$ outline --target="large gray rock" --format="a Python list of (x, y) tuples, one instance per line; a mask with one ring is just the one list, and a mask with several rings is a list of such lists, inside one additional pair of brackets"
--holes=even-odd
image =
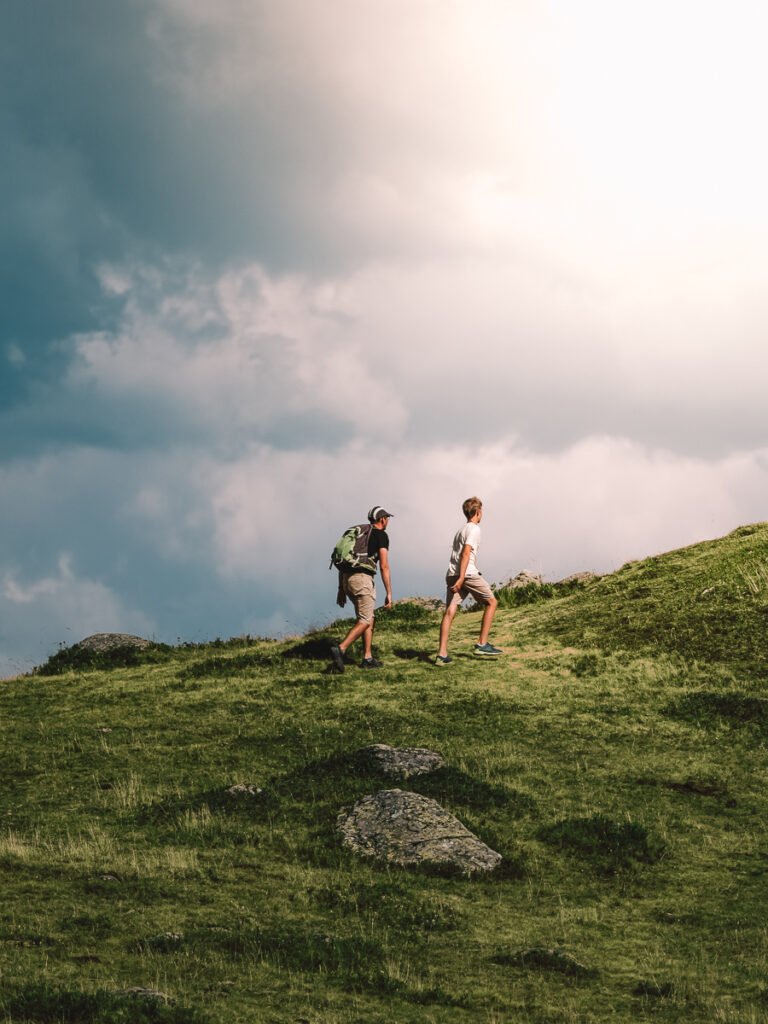
[(100, 653), (106, 652), (121, 647), (131, 647), (142, 649), (149, 647), (152, 642), (138, 636), (121, 633), (96, 633), (75, 644), (74, 648), (82, 650), (88, 650)]
[(404, 780), (412, 777), (431, 773), (445, 766), (445, 761), (441, 754), (425, 748), (417, 747), (395, 748), (386, 744), (374, 744), (357, 751), (357, 759), (364, 765), (391, 777)]
[(392, 789), (364, 797), (352, 807), (343, 809), (336, 820), (345, 847), (355, 853), (402, 866), (428, 866), (454, 869), (466, 875), (492, 871), (502, 860), (501, 855), (491, 849), (434, 800), (415, 793)]

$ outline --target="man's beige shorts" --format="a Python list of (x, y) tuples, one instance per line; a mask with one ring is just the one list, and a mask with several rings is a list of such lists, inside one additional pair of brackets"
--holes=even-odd
[(464, 583), (460, 591), (454, 593), (451, 588), (457, 581), (459, 577), (446, 575), (446, 606), (464, 601), (470, 595), (480, 604), (488, 604), (494, 597), (491, 587), (481, 575), (465, 577)]
[(349, 575), (345, 574), (343, 578), (344, 591), (353, 603), (357, 619), (367, 623), (373, 623), (376, 597), (374, 576), (361, 572)]

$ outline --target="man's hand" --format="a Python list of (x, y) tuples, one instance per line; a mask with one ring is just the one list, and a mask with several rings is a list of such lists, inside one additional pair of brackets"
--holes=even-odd
[(459, 593), (464, 584), (464, 578), (460, 577), (456, 582), (456, 583), (452, 585), (450, 589), (455, 593)]

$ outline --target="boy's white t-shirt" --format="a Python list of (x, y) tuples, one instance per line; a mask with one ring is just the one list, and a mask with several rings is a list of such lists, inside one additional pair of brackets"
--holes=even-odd
[(480, 526), (476, 523), (469, 522), (455, 534), (447, 574), (451, 576), (458, 576), (459, 572), (462, 552), (466, 543), (471, 546), (469, 561), (465, 576), (467, 577), (480, 575), (476, 562), (476, 558), (481, 536)]

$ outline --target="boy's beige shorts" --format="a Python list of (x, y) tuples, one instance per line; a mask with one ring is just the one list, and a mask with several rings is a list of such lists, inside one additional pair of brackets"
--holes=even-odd
[(446, 575), (446, 607), (455, 602), (461, 602), (471, 595), (479, 604), (487, 604), (493, 600), (493, 593), (490, 586), (484, 578), (480, 575), (465, 577), (464, 584), (459, 592), (454, 593), (451, 588), (459, 578), (455, 575)]
[(357, 619), (367, 623), (373, 622), (376, 597), (374, 578), (367, 573), (361, 572), (343, 576), (344, 591), (353, 603)]

